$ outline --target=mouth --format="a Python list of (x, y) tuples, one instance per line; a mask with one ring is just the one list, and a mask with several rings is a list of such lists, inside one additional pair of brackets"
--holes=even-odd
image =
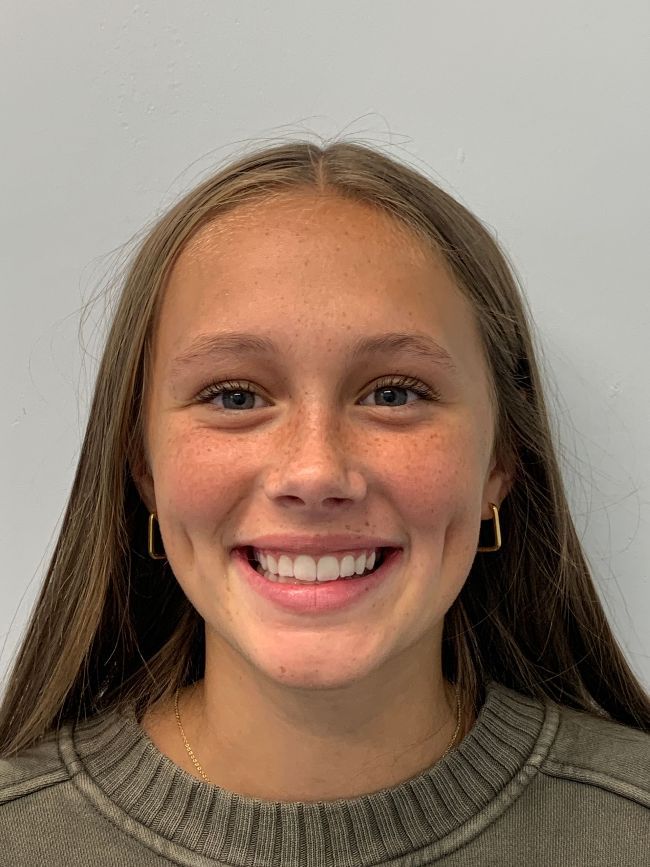
[[(377, 549), (374, 566), (370, 569), (365, 569), (363, 573), (359, 574), (354, 574), (348, 577), (340, 577), (326, 583), (334, 583), (342, 581), (352, 581), (359, 578), (364, 578), (376, 572), (383, 564), (388, 556), (392, 553), (402, 549), (385, 547)], [(270, 573), (266, 572), (261, 564), (255, 556), (253, 547), (246, 547), (241, 549), (247, 561), (255, 570), (260, 575), (264, 577), (268, 577)], [(303, 580), (292, 577), (285, 577), (273, 576), (268, 579), (283, 583), (308, 584), (315, 584), (322, 583), (315, 580)]]
[(376, 560), (371, 570), (365, 570), (363, 574), (327, 580), (301, 580), (291, 577), (281, 577), (262, 570), (251, 549), (241, 546), (232, 550), (236, 568), (246, 587), (262, 600), (264, 606), (271, 605), (275, 611), (311, 617), (339, 612), (351, 606), (369, 604), (371, 599), (382, 601), (382, 587), (385, 599), (390, 592), (391, 580), (399, 571), (399, 565), (405, 552), (403, 548), (376, 549)]

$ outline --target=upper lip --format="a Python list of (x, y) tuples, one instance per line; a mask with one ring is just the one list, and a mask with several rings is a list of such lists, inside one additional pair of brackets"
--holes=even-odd
[(237, 544), (235, 548), (251, 547), (261, 550), (276, 550), (291, 553), (320, 554), (333, 553), (357, 550), (367, 550), (377, 548), (402, 548), (395, 541), (380, 537), (343, 534), (326, 535), (291, 535), (272, 534), (257, 537)]

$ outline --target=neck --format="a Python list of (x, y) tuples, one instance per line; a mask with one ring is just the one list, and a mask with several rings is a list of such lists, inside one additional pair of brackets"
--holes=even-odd
[[(397, 785), (436, 763), (445, 753), (457, 728), (457, 712), (454, 688), (441, 678), (416, 681), (402, 677), (400, 684), (385, 682), (382, 696), (350, 690), (293, 691), (295, 701), (286, 701), (292, 690), (277, 690), (277, 685), (254, 682), (220, 664), (218, 676), (212, 678), (207, 665), (205, 679), (179, 694), (179, 713), (190, 746), (210, 782), (247, 797), (276, 801), (312, 801), (351, 798)], [(189, 773), (201, 777), (186, 752), (183, 766)], [(468, 721), (462, 722), (453, 744), (457, 745), (468, 731)], [(185, 750), (180, 733), (176, 728), (177, 749)]]

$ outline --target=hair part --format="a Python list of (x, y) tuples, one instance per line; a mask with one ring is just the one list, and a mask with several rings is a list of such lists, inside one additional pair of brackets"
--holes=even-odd
[(203, 676), (205, 660), (204, 623), (182, 591), (167, 561), (150, 560), (146, 548), (147, 511), (134, 480), (146, 469), (144, 422), (156, 322), (166, 283), (177, 256), (202, 227), (242, 205), (299, 192), (341, 196), (380, 209), (441, 257), (474, 311), (488, 365), (495, 409), (494, 455), (502, 466), (512, 468), (514, 481), (500, 511), (505, 546), (496, 553), (477, 555), (462, 590), (445, 616), (442, 651), (443, 676), (458, 687), (465, 716), (477, 713), (485, 698), (485, 684), (492, 679), (534, 698), (551, 701), (650, 732), (650, 698), (630, 667), (610, 627), (572, 520), (556, 455), (526, 305), (504, 253), (476, 216), (422, 174), (382, 153), (348, 140), (321, 146), (302, 141), (260, 149), (229, 164), (191, 191), (159, 219), (140, 245), (128, 271), (106, 340), (76, 473), (55, 550), (10, 673), (0, 711), (0, 756), (20, 752), (65, 723), (132, 704), (139, 720), (149, 707)]

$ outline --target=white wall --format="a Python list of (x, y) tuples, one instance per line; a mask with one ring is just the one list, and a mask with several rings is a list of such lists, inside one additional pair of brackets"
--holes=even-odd
[(1, 503), (0, 524), (0, 678), (9, 665), (51, 552), (72, 480), (86, 418), (95, 362), (87, 357), (84, 377), (78, 335), (80, 304), (110, 276), (111, 252), (243, 142), (313, 132), (326, 136), (344, 134), (384, 147), (431, 175), (497, 231), (524, 282), (546, 349), (547, 365), (561, 396), (557, 411), (572, 502), (604, 603), (636, 673), (650, 686), (650, 403), (648, 396), (650, 310), (647, 261), (650, 191), (647, 159), (650, 148), (647, 105), (650, 11), (646, 0), (591, 0), (416, 2), (330, 0), (326, 3), (113, 0), (109, 5), (70, 0), (11, 0), (3, 6), (0, 52), (1, 157), (0, 162), (0, 367)]

